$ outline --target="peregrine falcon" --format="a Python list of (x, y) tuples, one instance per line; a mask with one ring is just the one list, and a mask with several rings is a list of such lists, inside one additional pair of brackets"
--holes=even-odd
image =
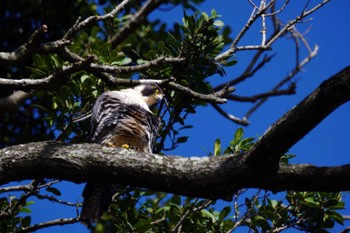
[[(117, 91), (109, 91), (102, 94), (97, 100), (94, 106), (90, 126), (90, 131), (89, 142), (96, 143), (111, 147), (121, 147), (128, 148), (148, 153), (152, 153), (153, 145), (160, 126), (160, 120), (151, 111), (149, 107), (160, 101), (163, 97), (163, 93), (157, 85), (139, 85), (134, 88), (130, 88)], [(85, 187), (83, 193), (84, 201), (81, 216), (81, 220), (89, 225), (96, 222), (108, 208), (111, 202), (111, 198), (116, 190), (116, 185), (108, 183), (94, 183), (88, 182)]]

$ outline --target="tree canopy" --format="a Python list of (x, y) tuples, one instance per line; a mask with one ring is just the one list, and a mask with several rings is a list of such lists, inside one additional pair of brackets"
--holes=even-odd
[[(18, 2), (5, 0), (1, 12), (0, 65), (0, 183), (0, 232), (29, 232), (58, 225), (79, 224), (81, 200), (75, 202), (64, 200), (64, 193), (71, 193), (58, 185), (68, 181), (76, 183), (110, 181), (124, 186), (114, 195), (113, 202), (108, 211), (97, 224), (86, 229), (93, 232), (231, 232), (240, 228), (254, 232), (278, 232), (290, 229), (312, 232), (327, 232), (337, 224), (343, 225), (348, 217), (339, 212), (345, 205), (342, 192), (350, 189), (350, 165), (319, 167), (308, 164), (294, 164), (292, 158), (296, 156), (287, 151), (340, 106), (350, 100), (350, 67), (337, 70), (300, 102), (277, 120), (263, 135), (254, 138), (246, 136), (242, 127), (249, 126), (252, 117), (270, 99), (293, 95), (299, 85), (298, 74), (317, 56), (319, 47), (310, 45), (302, 29), (316, 12), (327, 7), (329, 0), (307, 1), (293, 5), (288, 1), (244, 1), (251, 9), (250, 15), (241, 15), (247, 20), (241, 29), (233, 29), (214, 8), (209, 12), (199, 10), (205, 0), (159, 0), (137, 1), (125, 0), (115, 4), (111, 1), (26, 1)], [(116, 90), (148, 83), (159, 84), (167, 99), (151, 110), (163, 121), (153, 154), (86, 143), (92, 106), (99, 95), (108, 90)], [(200, 157), (189, 154), (174, 157), (171, 152), (189, 141), (188, 131), (194, 126), (187, 119), (199, 117), (198, 108), (203, 107), (213, 109), (229, 125), (234, 124), (233, 137), (226, 146), (219, 138), (206, 148), (215, 148)], [(290, 64), (285, 76), (275, 78), (269, 89), (252, 88), (252, 92), (243, 95), (239, 90), (250, 80), (254, 80), (262, 69), (273, 66), (276, 59), (275, 45), (281, 42), (295, 62)], [(30, 214), (32, 207), (43, 201), (49, 201), (69, 209), (74, 217), (63, 216), (49, 221), (33, 222)], [(182, 22), (157, 17), (157, 12), (171, 12), (175, 6), (183, 9)], [(243, 114), (229, 107), (250, 102), (250, 106)], [(241, 65), (235, 76), (226, 77), (227, 72)], [(239, 54), (249, 57), (247, 64), (240, 64)], [(203, 137), (216, 132), (204, 132)], [(219, 200), (226, 200), (225, 204), (218, 204)], [(251, 42), (249, 33), (256, 39)], [(207, 119), (209, 125), (213, 119)]]

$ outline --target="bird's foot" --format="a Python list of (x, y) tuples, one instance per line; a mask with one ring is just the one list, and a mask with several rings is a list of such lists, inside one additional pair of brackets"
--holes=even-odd
[(127, 144), (123, 144), (121, 147), (121, 148), (130, 149), (130, 146)]

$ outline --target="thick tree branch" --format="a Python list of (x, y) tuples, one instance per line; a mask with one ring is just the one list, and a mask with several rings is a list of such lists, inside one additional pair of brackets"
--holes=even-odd
[[(299, 141), (339, 106), (350, 100), (350, 65), (329, 79), (323, 82), (320, 86), (301, 102), (283, 116), (268, 129), (248, 154), (247, 157), (258, 164), (263, 161), (268, 163), (272, 162), (276, 165), (279, 161), (280, 157), (289, 150), (289, 148)], [(254, 152), (259, 150), (259, 153)]]
[(192, 157), (188, 158), (177, 156), (164, 156), (144, 153), (118, 148), (108, 148), (95, 144), (67, 144), (56, 142), (37, 142), (5, 148), (0, 151), (0, 184), (18, 180), (31, 179), (46, 177), (73, 181), (79, 183), (87, 181), (104, 181), (125, 184), (184, 195), (214, 199), (220, 199), (230, 200), (237, 189), (252, 187), (277, 191), (288, 190), (338, 191), (350, 189), (350, 165), (330, 168), (324, 167), (316, 167), (309, 165), (282, 165), (277, 173), (271, 173), (265, 166), (265, 170), (258, 170), (247, 164), (244, 156), (236, 155), (217, 157)]

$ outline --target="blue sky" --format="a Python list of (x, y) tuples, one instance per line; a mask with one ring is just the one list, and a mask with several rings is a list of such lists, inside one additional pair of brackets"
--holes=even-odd
[[(350, 1), (332, 1), (310, 17), (308, 22), (300, 25), (300, 32), (312, 28), (305, 37), (311, 45), (318, 44), (320, 48), (317, 57), (306, 66), (303, 72), (299, 73), (296, 77), (298, 81), (297, 95), (291, 96), (272, 98), (257, 111), (250, 119), (251, 124), (244, 128), (246, 137), (255, 137), (263, 134), (268, 127), (288, 110), (299, 102), (312, 91), (324, 80), (349, 65), (349, 61), (346, 57), (350, 52), (349, 40), (350, 36), (350, 15), (347, 11), (350, 7)], [(333, 113), (302, 140), (288, 151), (298, 156), (291, 161), (297, 163), (310, 163), (316, 165), (330, 166), (350, 163), (350, 156), (347, 156), (345, 148), (348, 142), (350, 125), (348, 118), (350, 111), (350, 104), (345, 104)], [(223, 145), (227, 145), (232, 138), (235, 131), (239, 126), (225, 119), (210, 107), (200, 107), (196, 115), (188, 117), (188, 123), (195, 127), (183, 133), (190, 136), (189, 141), (170, 153), (185, 156), (206, 156), (204, 149), (211, 152), (216, 138), (220, 138)], [(273, 45), (271, 53), (277, 54), (273, 62), (263, 69), (254, 77), (242, 85), (237, 86), (236, 94), (246, 95), (267, 91), (291, 70), (294, 58), (288, 45), (292, 45), (287, 39), (283, 39)], [(200, 10), (210, 13), (211, 9), (215, 9), (222, 16), (221, 20), (232, 27), (232, 36), (236, 36), (247, 20), (251, 11), (251, 7), (247, 0), (234, 1), (226, 0), (208, 1), (200, 6)], [(68, 211), (47, 202), (39, 202), (32, 206), (33, 211), (32, 216), (33, 222), (46, 221), (62, 217), (75, 217), (74, 207)], [(238, 52), (236, 56), (238, 65), (225, 69), (227, 75), (223, 77), (216, 76), (210, 79), (215, 83), (222, 83), (240, 74), (247, 63), (252, 53)], [(65, 183), (58, 186), (63, 192), (63, 199), (67, 199), (72, 202), (81, 201), (80, 194), (84, 185), (78, 185)], [(169, 12), (159, 11), (153, 13), (152, 17), (159, 17), (168, 22), (181, 22), (182, 14), (182, 8), (176, 8)], [(38, 232), (88, 232), (85, 227), (79, 224), (49, 228)], [(230, 103), (222, 106), (232, 114), (242, 117), (251, 104)], [(284, 11), (282, 17), (285, 21), (299, 12), (306, 0), (291, 1), (290, 10)], [(248, 34), (239, 45), (260, 44), (260, 37), (255, 30)], [(350, 198), (347, 194), (344, 199), (350, 202)]]

